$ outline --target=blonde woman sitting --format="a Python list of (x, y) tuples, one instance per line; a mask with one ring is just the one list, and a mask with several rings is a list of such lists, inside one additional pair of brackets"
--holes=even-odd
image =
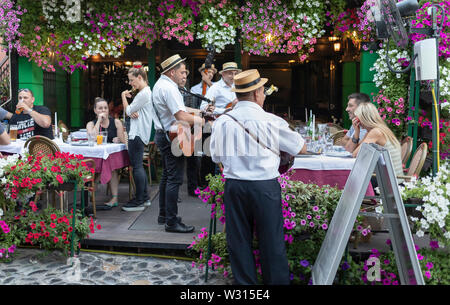
[[(355, 117), (353, 120), (353, 126), (355, 126), (355, 132), (354, 137), (359, 138), (360, 128), (366, 129), (367, 133), (361, 142), (354, 150), (352, 153), (354, 158), (356, 157), (361, 147), (362, 143), (374, 143), (382, 146), (389, 151), (395, 173), (398, 176), (403, 175), (401, 156), (401, 147), (399, 142), (393, 133), (382, 119), (376, 107), (371, 103), (361, 103), (359, 107), (355, 111)], [(402, 180), (398, 179), (399, 184)]]

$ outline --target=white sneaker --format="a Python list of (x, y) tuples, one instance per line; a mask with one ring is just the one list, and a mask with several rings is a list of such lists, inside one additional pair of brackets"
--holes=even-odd
[(148, 200), (144, 202), (144, 206), (149, 207), (151, 206), (151, 202), (149, 198)]

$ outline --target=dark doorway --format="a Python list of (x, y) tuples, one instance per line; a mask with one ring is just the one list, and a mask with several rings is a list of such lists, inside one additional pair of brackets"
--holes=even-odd
[(328, 122), (332, 122), (332, 117), (339, 118), (341, 113), (340, 92), (341, 75), (340, 70), (340, 65), (334, 60), (325, 58), (319, 61), (313, 61), (292, 67), (292, 93), (291, 100), (294, 118), (298, 120), (305, 120), (305, 107), (309, 115), (310, 109), (316, 116), (316, 121)]

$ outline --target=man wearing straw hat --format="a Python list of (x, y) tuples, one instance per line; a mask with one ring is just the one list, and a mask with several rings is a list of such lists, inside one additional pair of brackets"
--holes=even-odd
[(256, 269), (252, 249), (253, 231), (255, 227), (259, 246), (263, 279), (264, 284), (289, 284), (289, 271), (284, 239), (281, 194), (280, 184), (277, 179), (279, 175), (278, 168), (280, 160), (279, 156), (280, 150), (295, 155), (306, 152), (306, 146), (302, 137), (297, 133), (291, 130), (287, 122), (276, 116), (263, 110), (265, 97), (263, 85), (269, 80), (260, 77), (259, 72), (254, 69), (237, 74), (234, 78), (235, 86), (232, 92), (236, 92), (238, 101), (232, 110), (219, 117), (214, 123), (210, 148), (213, 161), (217, 163), (221, 162), (224, 168), (223, 173), (226, 179), (224, 193), (224, 200), (226, 220), (226, 235), (232, 270), (236, 283), (253, 285), (257, 284)]
[[(236, 95), (232, 90), (234, 83), (234, 76), (241, 71), (235, 62), (228, 62), (223, 64), (223, 69), (218, 73), (222, 76), (220, 81), (216, 82), (210, 87), (205, 96), (207, 98), (215, 101), (215, 106), (209, 106), (209, 110), (214, 112), (216, 114), (222, 114), (225, 110), (227, 105), (231, 103), (233, 104), (237, 102)], [(203, 101), (200, 107), (201, 110), (206, 110), (208, 106), (208, 103)]]
[(152, 100), (154, 104), (156, 119), (162, 124), (155, 124), (161, 127), (156, 129), (155, 141), (161, 154), (163, 165), (163, 172), (160, 184), (159, 195), (159, 209), (158, 224), (165, 224), (165, 231), (169, 232), (184, 233), (188, 233), (193, 232), (195, 228), (181, 222), (181, 217), (177, 217), (178, 211), (177, 202), (178, 198), (179, 188), (182, 184), (183, 180), (184, 157), (174, 155), (168, 133), (176, 121), (184, 122), (192, 126), (197, 123), (199, 127), (205, 122), (201, 117), (189, 114), (186, 110), (182, 96), (179, 90), (179, 86), (183, 86), (186, 81), (188, 73), (186, 69), (185, 59), (176, 54), (161, 62), (161, 76), (155, 84), (153, 89)]
[[(206, 69), (205, 68), (205, 64), (203, 63), (201, 67), (197, 70), (201, 73), (202, 79), (202, 81), (196, 85), (191, 88), (191, 92), (197, 94), (203, 95), (203, 85), (206, 84), (206, 93), (208, 90), (213, 84), (212, 80), (217, 71), (214, 64), (212, 64), (210, 68)], [(204, 71), (207, 70), (207, 72)]]

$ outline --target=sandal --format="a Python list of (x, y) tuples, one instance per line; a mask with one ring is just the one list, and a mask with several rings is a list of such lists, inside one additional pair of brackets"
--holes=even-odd
[(104, 204), (107, 206), (112, 207), (116, 207), (118, 206), (118, 202), (117, 199), (118, 195), (114, 195), (111, 197), (116, 198), (114, 202), (108, 202)]

